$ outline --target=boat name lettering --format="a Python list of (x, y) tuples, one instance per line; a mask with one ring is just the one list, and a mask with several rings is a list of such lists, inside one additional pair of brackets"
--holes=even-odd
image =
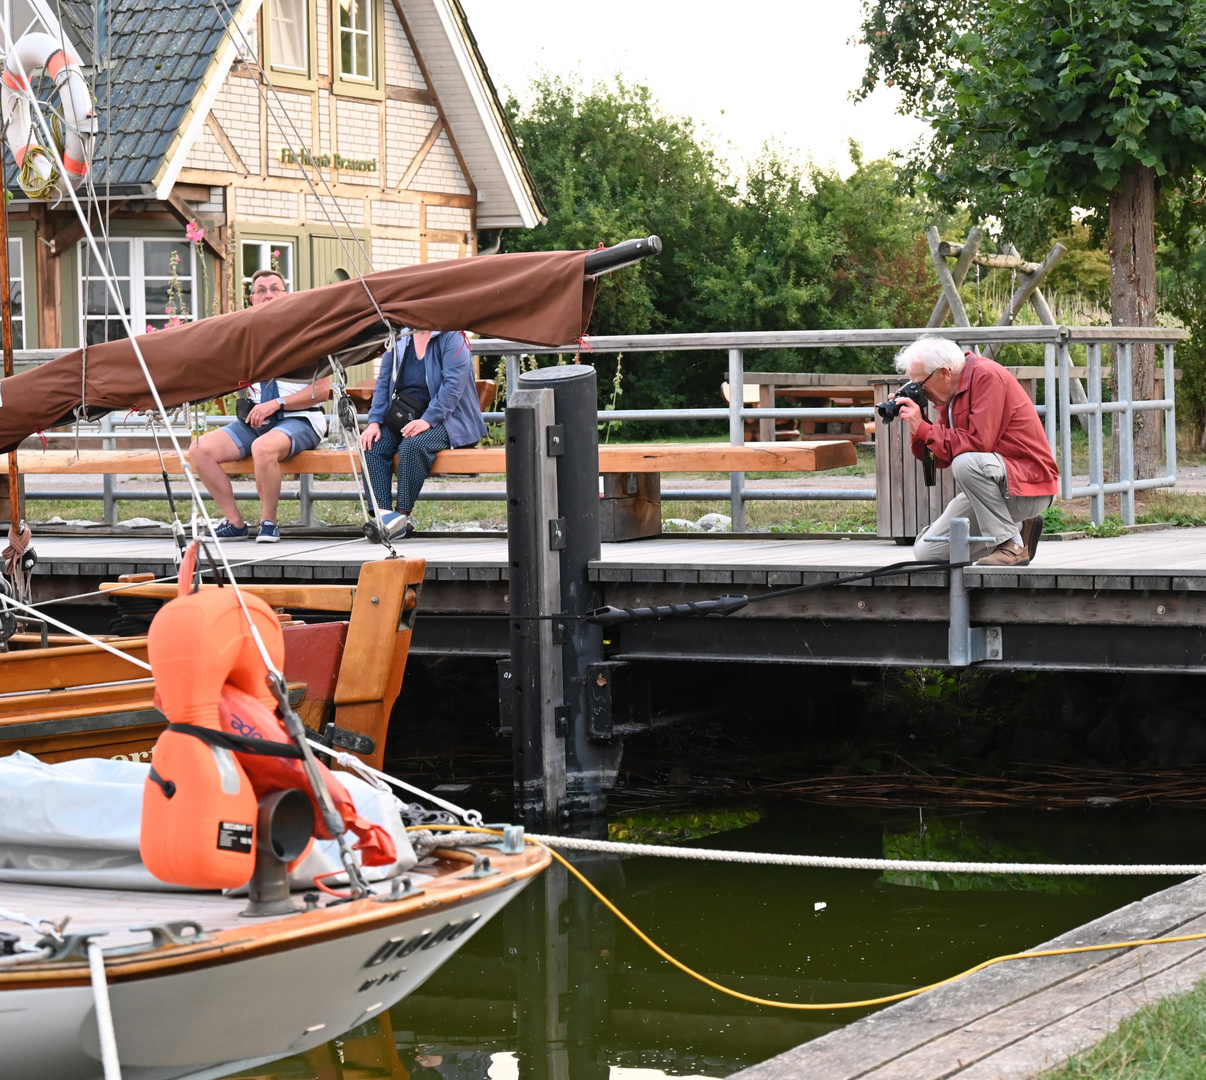
[(152, 757), (151, 751), (133, 751), (128, 754), (119, 754), (111, 755), (110, 760), (127, 760), (137, 762), (150, 761)]
[(247, 853), (252, 852), (254, 832), (254, 826), (250, 824), (227, 822), (219, 822), (217, 841), (217, 849)]
[(365, 981), (358, 989), (358, 992), (365, 992), (397, 980), (407, 969), (405, 966)]
[(449, 942), (457, 939), (483, 917), (478, 913), (467, 919), (446, 923), (439, 931), (425, 930), (409, 939), (402, 937), (391, 938), (380, 946), (365, 963), (364, 967), (369, 968), (381, 965), (391, 959), (399, 959), (411, 955), (417, 951), (430, 949), (443, 942)]
[(249, 738), (253, 738), (264, 739), (263, 734), (253, 725), (243, 720), (236, 714), (231, 713), (230, 725), (237, 733)]

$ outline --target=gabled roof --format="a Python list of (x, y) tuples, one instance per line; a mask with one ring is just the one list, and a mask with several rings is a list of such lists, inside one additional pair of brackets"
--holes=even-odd
[[(217, 58), (224, 52), (233, 53), (233, 45), (222, 48), (225, 31), (219, 12), (224, 5), (195, 0), (112, 0), (111, 35), (107, 48), (102, 29), (99, 52), (93, 39), (96, 4), (76, 0), (61, 0), (63, 21), (87, 53), (93, 53), (97, 66), (95, 89), (98, 124), (94, 179), (98, 191), (108, 188), (113, 194), (146, 194), (194, 104), (215, 72)], [(259, 6), (260, 0), (242, 0), (237, 9), (241, 21)]]
[(478, 192), (477, 224), (479, 228), (512, 227), (532, 228), (547, 221), (542, 203), (459, 0), (392, 0), (403, 13), (429, 77), (456, 138), (459, 149), (472, 175)]

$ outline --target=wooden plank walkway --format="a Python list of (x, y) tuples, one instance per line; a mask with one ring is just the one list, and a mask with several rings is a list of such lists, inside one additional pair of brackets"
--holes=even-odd
[[(734, 1075), (741, 1080), (784, 1080), (808, 1077), (843, 1080), (1027, 1080), (1097, 1042), (1145, 1004), (1191, 989), (1206, 973), (1206, 940), (1029, 960), (998, 965), (960, 981), (890, 1007)], [(1037, 947), (1044, 949), (1206, 932), (1206, 878), (1198, 877), (1145, 898)]]
[[(687, 536), (604, 544), (590, 575), (599, 582), (619, 582), (789, 585), (862, 571), (909, 559), (910, 549), (877, 539), (813, 540), (795, 537), (748, 539)], [(985, 568), (967, 572), (969, 588), (1118, 589), (1206, 591), (1206, 528), (1172, 528), (1111, 538), (1041, 543), (1034, 565), (1023, 568)], [(173, 544), (165, 530), (131, 530), (129, 536), (79, 536), (35, 535), (39, 574), (111, 576), (143, 570), (157, 572), (173, 563)], [(286, 539), (277, 544), (229, 543), (225, 550), (232, 563), (245, 564), (252, 578), (354, 578), (361, 563), (382, 557), (384, 550), (361, 539)], [(411, 538), (398, 545), (399, 554), (426, 558), (429, 580), (507, 580), (507, 538), (498, 534), (467, 534), (455, 537)], [(944, 574), (921, 573), (892, 579), (884, 584), (939, 585)]]

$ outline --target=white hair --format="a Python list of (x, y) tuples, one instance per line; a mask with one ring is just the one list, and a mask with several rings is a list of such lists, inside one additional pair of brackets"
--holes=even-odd
[(947, 338), (935, 335), (928, 335), (918, 339), (901, 350), (895, 358), (895, 368), (899, 373), (908, 375), (909, 365), (920, 363), (927, 376), (940, 368), (946, 368), (956, 374), (961, 372), (966, 363), (966, 358), (963, 351), (959, 345)]

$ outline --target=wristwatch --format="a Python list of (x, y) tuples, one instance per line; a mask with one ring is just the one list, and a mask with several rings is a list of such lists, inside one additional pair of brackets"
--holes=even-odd
[(280, 407), (281, 411), (285, 411), (286, 407), (285, 398), (283, 397), (279, 397), (276, 399)]

